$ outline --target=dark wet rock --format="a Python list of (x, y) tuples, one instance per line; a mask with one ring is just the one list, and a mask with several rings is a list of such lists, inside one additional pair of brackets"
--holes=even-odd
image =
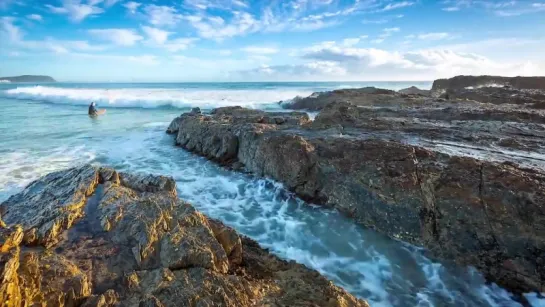
[(171, 123), (167, 129), (167, 133), (170, 134), (176, 134), (179, 128), (179, 121), (183, 119), (185, 116), (189, 116), (201, 114), (201, 112), (200, 108), (196, 107), (197, 108), (192, 108), (191, 112), (183, 113), (173, 121)]
[(480, 88), (473, 88), (454, 90), (448, 89), (440, 96), (452, 100), (470, 100), (482, 103), (501, 104), (508, 104), (527, 105), (528, 107), (541, 108), (542, 104), (545, 103), (545, 90), (523, 90), (510, 87), (482, 87)]
[(424, 90), (417, 88), (419, 87), (412, 86), (411, 87), (399, 90), (398, 92), (402, 94), (411, 95), (415, 95), (428, 96), (432, 93), (431, 92), (430, 90)]
[[(401, 98), (406, 102), (382, 107), (336, 102), (325, 105), (313, 122), (301, 124), (258, 123), (253, 119), (252, 110), (231, 107), (228, 118), (221, 111), (210, 114), (186, 117), (181, 121), (176, 144), (225, 165), (237, 164), (252, 173), (277, 180), (306, 200), (336, 208), (354, 218), (357, 222), (393, 237), (428, 248), (435, 256), (462, 264), (476, 266), (489, 279), (518, 293), (535, 290), (544, 291), (545, 267), (541, 264), (545, 246), (545, 161), (539, 159), (544, 156), (545, 118), (543, 111), (469, 102), (447, 102), (424, 98), (430, 104), (412, 104), (412, 97)], [(513, 151), (502, 152), (497, 147), (508, 148), (509, 139), (515, 138), (520, 147)], [(528, 153), (517, 151), (522, 148), (533, 151)]]
[(302, 110), (317, 111), (322, 109), (327, 105), (331, 103), (342, 102), (348, 102), (355, 105), (379, 105), (397, 103), (401, 103), (403, 95), (394, 91), (372, 87), (365, 87), (367, 88), (353, 89), (344, 89), (325, 92), (315, 93), (308, 97), (304, 98), (298, 98), (288, 103), (284, 103), (282, 106), (289, 109)]
[(545, 77), (511, 77), (489, 76), (458, 76), (448, 79), (441, 79), (435, 80), (432, 86), (432, 92), (437, 93), (442, 93), (448, 90), (461, 90), (469, 88), (489, 87), (492, 85), (500, 87), (505, 86), (511, 87), (517, 89), (536, 89), (545, 90)]
[(52, 173), (32, 183), (20, 193), (11, 197), (0, 206), (6, 225), (0, 229), (0, 302), (5, 306), (191, 306), (195, 305), (224, 306), (258, 306), (269, 305), (292, 306), (368, 306), (365, 302), (356, 299), (315, 272), (300, 265), (283, 261), (263, 250), (255, 242), (239, 236), (234, 230), (217, 221), (211, 220), (177, 197), (175, 182), (169, 177), (120, 173), (112, 169), (86, 165), (68, 170)]

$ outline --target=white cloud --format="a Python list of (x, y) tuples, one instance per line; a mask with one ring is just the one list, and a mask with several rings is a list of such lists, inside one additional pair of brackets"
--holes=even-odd
[(105, 6), (108, 7), (110, 7), (121, 1), (122, 0), (106, 0), (105, 2)]
[(230, 22), (220, 26), (213, 22), (210, 22), (209, 18), (197, 16), (186, 16), (186, 20), (196, 29), (201, 37), (211, 39), (220, 40), (257, 31), (259, 27), (258, 22), (251, 14), (244, 12), (235, 12), (233, 17)]
[(383, 29), (383, 32), (388, 33), (392, 33), (401, 31), (400, 30), (400, 28), (398, 27), (395, 27), (391, 28), (387, 28)]
[(0, 36), (6, 38), (6, 40), (14, 41), (18, 41), (22, 39), (23, 34), (20, 28), (18, 27), (14, 24), (16, 18), (12, 17), (1, 17), (0, 20)]
[(384, 42), (386, 40), (383, 38), (376, 38), (378, 39), (374, 39), (370, 41), (373, 44), (380, 44)]
[(178, 12), (174, 7), (166, 6), (160, 6), (152, 4), (148, 4), (143, 9), (147, 17), (147, 21), (151, 24), (155, 26), (174, 26), (182, 19), (182, 15), (178, 13)]
[(170, 40), (162, 46), (170, 52), (177, 52), (183, 50), (185, 50), (191, 46), (194, 42), (198, 40), (199, 39), (193, 38), (177, 38), (179, 39)]
[(497, 16), (508, 17), (524, 15), (537, 13), (545, 11), (545, 3), (532, 3), (532, 5), (521, 7), (514, 7), (510, 8), (504, 7), (497, 7), (502, 9), (496, 10), (495, 13)]
[(51, 38), (47, 38), (44, 40), (24, 40), (24, 32), (14, 24), (15, 19), (11, 17), (0, 18), (0, 39), (7, 45), (19, 49), (25, 49), (37, 52), (41, 52), (68, 53), (74, 50), (81, 51), (98, 51), (105, 50), (107, 46), (100, 46), (90, 45), (87, 41), (79, 40), (58, 40)]
[(43, 19), (41, 15), (37, 14), (28, 14), (30, 15), (25, 16), (29, 19), (37, 21), (42, 21)]
[(443, 2), (446, 6), (442, 10), (444, 11), (453, 12), (471, 8), (480, 9), (493, 13), (498, 16), (504, 17), (521, 16), (519, 15), (530, 14), (540, 12), (545, 10), (545, 4), (540, 2), (528, 3), (529, 1), (500, 0), (496, 1), (488, 0), (481, 0), (477, 1), (473, 0), (444, 0)]
[(137, 42), (143, 39), (143, 37), (137, 34), (134, 30), (128, 29), (117, 29), (94, 29), (88, 30), (89, 33), (98, 38), (121, 46), (132, 46)]
[(405, 1), (401, 1), (403, 2), (391, 3), (389, 4), (384, 7), (381, 11), (388, 11), (401, 8), (407, 7), (411, 6), (415, 4), (415, 2)]
[(408, 52), (389, 51), (373, 48), (356, 48), (333, 44), (329, 42), (315, 45), (305, 49), (300, 58), (308, 63), (289, 65), (262, 65), (253, 69), (240, 72), (243, 76), (252, 75), (255, 80), (261, 79), (300, 80), (425, 80), (461, 74), (470, 74), (477, 75), (484, 74), (507, 75), (530, 75), (538, 73), (540, 66), (527, 61), (515, 62), (495, 61), (481, 55), (442, 49), (415, 50)]
[(168, 36), (173, 33), (171, 32), (170, 32), (156, 28), (147, 26), (142, 26), (142, 28), (143, 32), (147, 35), (149, 40), (153, 43), (162, 45), (163, 44), (168, 40)]
[[(221, 41), (225, 39), (257, 32), (280, 32), (284, 31), (297, 32), (307, 32), (334, 26), (344, 21), (346, 16), (356, 13), (358, 8), (361, 4), (359, 0), (348, 6), (342, 6), (338, 4), (332, 5), (335, 1), (329, 0), (294, 0), (290, 2), (274, 1), (264, 2), (264, 7), (254, 10), (248, 10), (237, 1), (229, 0), (186, 0), (183, 4), (196, 12), (190, 15), (185, 15), (184, 19), (196, 30), (200, 37)], [(212, 14), (217, 10), (222, 10), (226, 12), (221, 14)], [(245, 0), (244, 4), (252, 3)]]
[(447, 38), (450, 36), (449, 33), (443, 32), (434, 32), (436, 33), (431, 33), (421, 34), (416, 37), (421, 40), (439, 40)]
[(350, 47), (358, 44), (359, 43), (361, 38), (367, 38), (363, 36), (362, 37), (356, 38), (349, 38), (343, 39), (343, 43), (342, 41), (343, 46)]
[(241, 50), (247, 53), (254, 54), (266, 55), (270, 54), (274, 54), (278, 53), (278, 49), (277, 49), (273, 47), (269, 47), (251, 46), (246, 46), (248, 47), (241, 48)]
[(123, 4), (123, 7), (125, 7), (129, 13), (134, 14), (135, 14), (137, 10), (141, 5), (142, 4), (137, 2), (131, 1), (130, 1)]
[(52, 12), (58, 14), (64, 14), (69, 16), (70, 20), (75, 22), (79, 22), (83, 21), (87, 17), (100, 14), (104, 12), (104, 10), (94, 5), (88, 4), (82, 4), (80, 0), (65, 0), (62, 2), (62, 6), (59, 7), (48, 4), (44, 5)]
[(389, 22), (389, 20), (387, 19), (381, 19), (373, 20), (366, 19), (362, 20), (362, 23), (365, 24), (384, 24)]
[(131, 56), (127, 57), (127, 60), (140, 64), (145, 65), (155, 65), (159, 64), (159, 62), (156, 56), (152, 55), (142, 55), (140, 56)]
[(219, 50), (218, 54), (219, 53), (222, 56), (229, 56), (233, 53), (232, 52), (231, 50), (224, 49), (226, 50)]

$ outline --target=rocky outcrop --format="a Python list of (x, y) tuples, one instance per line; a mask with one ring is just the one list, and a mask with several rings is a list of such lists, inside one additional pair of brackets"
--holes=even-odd
[(447, 90), (460, 90), (470, 88), (488, 87), (492, 86), (501, 87), (506, 86), (518, 89), (536, 89), (545, 90), (545, 77), (511, 77), (489, 76), (457, 76), (449, 79), (441, 79), (435, 80), (432, 86), (432, 92), (443, 92)]
[[(384, 107), (357, 105), (346, 102), (331, 103), (323, 108), (313, 122), (300, 124), (260, 123), (245, 115), (254, 111), (243, 109), (230, 109), (228, 116), (221, 108), (209, 115), (197, 114), (184, 117), (180, 122), (175, 144), (225, 165), (239, 164), (254, 174), (275, 179), (304, 199), (341, 210), (366, 226), (396, 238), (426, 247), (438, 257), (477, 267), (490, 279), (516, 292), (545, 291), (545, 244), (545, 171), (544, 149), (545, 131), (543, 111), (485, 104), (441, 101), (427, 98), (428, 104), (413, 104), (413, 98), (380, 93), (390, 96), (392, 100), (384, 101)], [(406, 99), (397, 105), (398, 99)], [(497, 148), (504, 145), (505, 151)]]
[(336, 102), (349, 102), (355, 105), (392, 105), (401, 103), (407, 95), (402, 94), (391, 90), (381, 89), (373, 87), (365, 87), (367, 88), (351, 89), (344, 89), (327, 92), (314, 93), (310, 96), (305, 98), (297, 98), (292, 100), (291, 102), (283, 103), (282, 106), (289, 109), (302, 110), (317, 111), (322, 109), (328, 104)]
[(399, 90), (398, 92), (402, 94), (411, 95), (417, 95), (428, 96), (432, 93), (431, 92), (430, 90), (423, 90), (418, 88), (414, 86), (411, 86), (411, 87)]
[(295, 263), (282, 261), (257, 245), (254, 241), (240, 236), (232, 229), (217, 221), (210, 219), (176, 197), (176, 185), (170, 177), (121, 173), (111, 169), (86, 165), (64, 171), (52, 173), (32, 183), (22, 192), (11, 197), (0, 205), (1, 216), (5, 223), (0, 230), (0, 302), (6, 306), (219, 306), (368, 306), (365, 302), (356, 299), (315, 272)]
[(57, 82), (56, 81), (56, 80), (49, 76), (33, 75), (20, 75), (22, 76), (4, 77), (0, 77), (0, 82), (3, 81), (19, 83), (29, 82), (34, 83)]

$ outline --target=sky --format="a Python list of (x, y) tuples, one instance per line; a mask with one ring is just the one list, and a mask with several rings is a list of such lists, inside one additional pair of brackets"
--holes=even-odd
[(463, 74), (524, 75), (545, 75), (545, 0), (518, 1), (458, 0), (287, 0), (280, 1), (226, 0), (127, 1), (120, 0), (0, 0), (0, 76), (31, 74), (49, 75), (60, 81), (164, 82), (173, 81), (423, 81)]

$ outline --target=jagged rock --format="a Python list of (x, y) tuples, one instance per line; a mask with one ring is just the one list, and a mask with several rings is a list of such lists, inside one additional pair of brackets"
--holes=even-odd
[(502, 104), (519, 104), (517, 105), (525, 104), (534, 108), (542, 108), (545, 103), (545, 90), (518, 89), (510, 87), (483, 87), (479, 88), (459, 89), (457, 90), (447, 89), (442, 96), (451, 100), (455, 99), (462, 100), (471, 100), (483, 103)]
[(402, 94), (411, 95), (417, 95), (428, 96), (432, 93), (431, 92), (430, 90), (424, 90), (417, 88), (419, 87), (412, 86), (411, 87), (399, 90), (398, 92)]
[[(514, 161), (540, 163), (529, 155), (518, 160), (514, 154), (503, 155), (490, 147), (480, 147), (488, 159), (498, 159), (493, 162), (452, 154), (450, 150), (489, 146), (502, 140), (499, 136), (512, 136), (529, 148), (533, 146), (543, 153), (545, 128), (542, 124), (545, 117), (540, 111), (517, 110), (475, 103), (438, 103), (427, 106), (403, 106), (383, 108), (368, 108), (344, 102), (327, 104), (312, 123), (282, 125), (255, 123), (250, 110), (233, 108), (228, 118), (216, 111), (209, 115), (188, 116), (181, 121), (176, 139), (178, 145), (223, 164), (241, 164), (248, 171), (280, 181), (302, 198), (341, 210), (362, 224), (393, 237), (426, 247), (438, 257), (477, 267), (490, 279), (518, 293), (526, 291), (544, 291), (545, 271), (541, 257), (545, 252), (545, 231), (543, 227), (545, 218), (545, 162), (535, 171), (518, 166)], [(504, 122), (509, 118), (519, 122)]]
[(442, 93), (449, 89), (452, 90), (462, 90), (470, 87), (474, 88), (483, 87), (488, 87), (492, 85), (497, 86), (507, 86), (519, 89), (538, 89), (545, 90), (545, 77), (511, 77), (489, 76), (485, 75), (481, 76), (465, 76), (458, 76), (448, 79), (439, 79), (434, 81), (432, 87), (432, 93)]
[[(288, 306), (324, 305), (327, 301), (339, 306), (368, 306), (365, 302), (356, 299), (314, 272), (300, 265), (283, 261), (269, 254), (249, 239), (243, 239), (233, 230), (217, 221), (210, 220), (192, 207), (177, 198), (175, 182), (168, 177), (119, 173), (112, 169), (85, 165), (64, 171), (52, 173), (32, 183), (20, 193), (11, 197), (0, 206), (7, 227), (0, 230), (0, 301), (5, 306), (39, 305), (50, 306), (189, 306), (197, 304), (220, 306), (249, 306), (273, 304)], [(297, 286), (290, 282), (295, 273), (301, 278)]]
[(323, 109), (327, 104), (338, 102), (349, 102), (356, 105), (369, 105), (390, 103), (391, 101), (395, 101), (399, 102), (401, 98), (401, 94), (391, 90), (381, 89), (373, 87), (364, 87), (366, 88), (354, 89), (344, 89), (327, 92), (315, 93), (308, 97), (296, 99), (288, 103), (284, 103), (283, 107), (291, 109), (300, 110), (302, 109), (312, 111), (317, 111)]

